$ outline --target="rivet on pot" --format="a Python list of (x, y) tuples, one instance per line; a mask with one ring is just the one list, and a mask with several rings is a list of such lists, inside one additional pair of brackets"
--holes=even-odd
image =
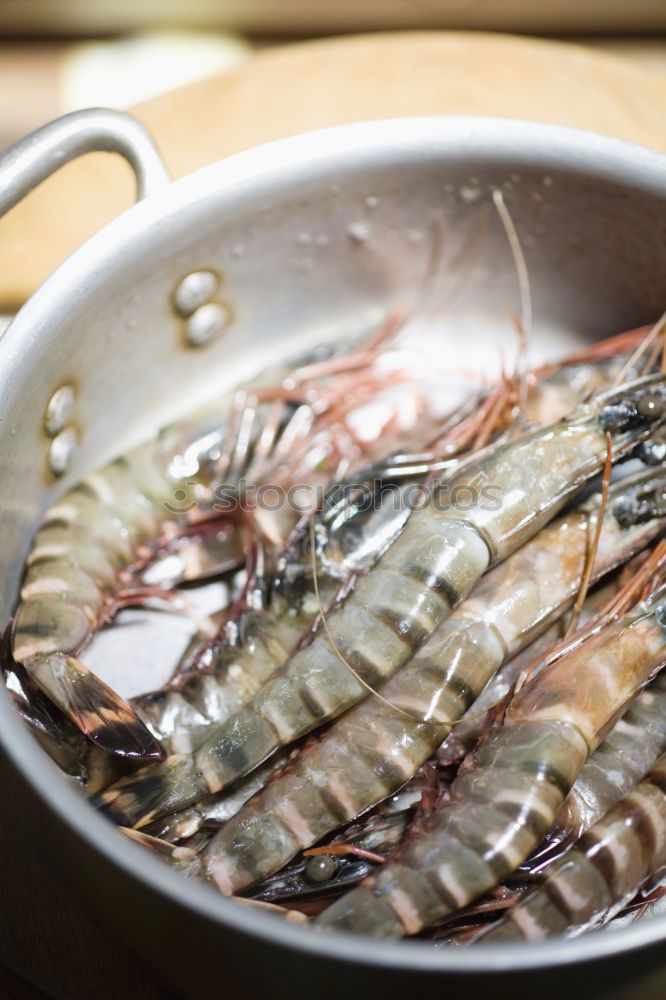
[(44, 423), (45, 429), (49, 436), (54, 437), (62, 431), (69, 421), (71, 417), (75, 400), (74, 391), (71, 385), (64, 385), (54, 392), (46, 408)]
[(197, 271), (189, 274), (180, 281), (173, 292), (173, 301), (176, 309), (183, 317), (189, 317), (200, 307), (210, 301), (216, 290), (219, 282), (216, 274), (210, 271)]
[(66, 428), (59, 433), (52, 442), (49, 453), (49, 462), (52, 473), (56, 476), (62, 476), (68, 469), (75, 451), (78, 444), (78, 439), (76, 431), (72, 428)]
[(189, 345), (193, 347), (200, 347), (205, 346), (222, 333), (230, 321), (230, 312), (225, 305), (217, 303), (208, 303), (199, 307), (186, 322), (186, 338)]

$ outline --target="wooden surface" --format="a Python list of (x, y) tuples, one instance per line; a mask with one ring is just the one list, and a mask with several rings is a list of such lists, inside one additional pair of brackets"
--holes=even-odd
[[(492, 35), (432, 32), (361, 36), (312, 42), (263, 51), (238, 71), (191, 85), (138, 107), (135, 113), (151, 128), (175, 177), (236, 151), (300, 131), (357, 120), (417, 114), (490, 114), (566, 124), (595, 130), (666, 150), (666, 75), (644, 70), (619, 59), (575, 45)], [(0, 311), (19, 305), (65, 256), (132, 201), (133, 184), (127, 166), (111, 156), (95, 154), (67, 166), (0, 221)]]
[[(185, 88), (142, 106), (136, 113), (154, 132), (175, 176), (256, 143), (316, 127), (367, 118), (436, 113), (492, 114), (577, 125), (666, 149), (666, 78), (580, 47), (502, 37), (431, 33), (364, 37), (311, 43), (263, 52), (241, 70)], [(153, 1000), (170, 996), (121, 944), (109, 940), (67, 890), (67, 871), (51, 872), (40, 858), (38, 831), (31, 830), (17, 808), (12, 782), (0, 774), (4, 802), (0, 827), (0, 967), (0, 997), (36, 997)], [(67, 167), (0, 223), (0, 305), (18, 304), (65, 255), (130, 202), (132, 187), (127, 168), (112, 158), (95, 155)]]

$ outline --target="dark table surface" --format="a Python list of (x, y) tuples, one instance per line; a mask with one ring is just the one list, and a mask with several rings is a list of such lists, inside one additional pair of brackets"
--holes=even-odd
[(125, 944), (110, 938), (108, 932), (98, 927), (67, 886), (67, 871), (53, 873), (41, 855), (40, 840), (46, 831), (33, 831), (21, 809), (17, 784), (4, 762), (0, 761), (1, 806), (0, 811), (0, 999), (25, 1000), (47, 997), (57, 1000), (128, 1000), (169, 1000), (176, 995), (159, 984), (154, 974), (143, 965)]

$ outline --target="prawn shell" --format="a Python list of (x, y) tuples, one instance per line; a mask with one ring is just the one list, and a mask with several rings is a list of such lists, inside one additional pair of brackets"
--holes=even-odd
[(78, 526), (86, 529), (92, 538), (96, 539), (118, 566), (130, 564), (132, 557), (132, 544), (136, 539), (113, 511), (100, 505), (94, 495), (84, 492), (82, 488), (75, 488), (46, 512), (44, 526), (59, 525), (70, 527)]
[(61, 592), (33, 596), (21, 604), (14, 623), (12, 639), (12, 648), (15, 659), (24, 664), (34, 656), (56, 653), (74, 653), (81, 649), (88, 641), (92, 633), (91, 620), (81, 605), (71, 599), (68, 594)]
[(579, 840), (575, 847), (547, 871), (545, 883), (516, 904), (499, 924), (482, 937), (490, 943), (517, 939), (542, 940), (557, 934), (571, 936), (604, 924), (632, 899), (643, 883), (666, 865), (666, 755), (662, 755), (645, 778), (606, 815), (597, 821)]
[(657, 601), (663, 598), (664, 588), (633, 612), (572, 649), (568, 654), (532, 678), (515, 697), (502, 728), (492, 734), (473, 758), (472, 767), (457, 778), (451, 789), (452, 801), (434, 809), (426, 832), (405, 842), (398, 859), (322, 914), (316, 922), (319, 927), (368, 933), (381, 938), (412, 934), (456, 909), (461, 908), (511, 874), (532, 851), (551, 823), (589, 754), (635, 694), (666, 662), (666, 639)]
[(162, 749), (138, 719), (128, 704), (107, 685), (93, 674), (75, 657), (56, 652), (50, 655), (36, 655), (24, 661), (25, 670), (32, 681), (59, 706), (77, 727), (92, 741), (109, 753), (118, 753), (123, 756), (141, 758), (162, 757)]
[(88, 530), (79, 526), (66, 526), (53, 525), (40, 529), (35, 538), (27, 563), (29, 567), (48, 560), (58, 560), (70, 563), (92, 578), (100, 588), (107, 591), (113, 588), (117, 577), (117, 566), (102, 545), (95, 541)]
[(629, 708), (585, 764), (554, 824), (556, 836), (565, 836), (569, 830), (578, 835), (594, 824), (632, 788), (655, 763), (666, 747), (666, 674), (662, 673), (634, 699)]
[[(492, 561), (504, 558), (528, 540), (561, 509), (569, 496), (605, 466), (608, 439), (598, 420), (620, 393), (615, 391), (579, 408), (572, 418), (490, 451), (483, 458), (466, 464), (462, 473), (452, 479), (455, 486), (479, 492), (479, 484), (488, 483), (500, 492), (500, 503), (480, 503), (466, 515), (450, 503), (441, 510), (434, 497), (409, 519), (401, 535), (382, 556), (372, 572), (360, 579), (346, 601), (329, 617), (326, 628), (304, 649), (299, 650), (261, 689), (251, 703), (219, 726), (196, 752), (189, 791), (183, 769), (149, 771), (128, 782), (118, 782), (119, 822), (132, 826), (145, 824), (144, 802), (174, 802), (173, 789), (164, 788), (156, 797), (155, 787), (161, 783), (177, 782), (181, 796), (176, 808), (184, 808), (203, 795), (219, 791), (263, 762), (277, 747), (286, 745), (345, 711), (396, 672), (470, 591)], [(644, 437), (650, 419), (641, 417), (637, 427), (614, 435), (615, 458), (624, 454)], [(620, 398), (639, 399), (645, 391), (666, 386), (666, 375), (642, 379), (622, 388)], [(114, 818), (113, 790), (108, 791), (103, 805), (108, 815)], [(157, 818), (153, 805), (147, 807), (151, 819)]]
[(81, 483), (81, 488), (90, 491), (103, 508), (112, 509), (123, 523), (139, 537), (149, 537), (157, 532), (158, 518), (152, 505), (131, 480), (123, 462), (115, 461), (98, 472), (89, 474)]
[[(508, 724), (533, 720), (571, 721), (586, 740), (591, 753), (595, 749), (635, 694), (652, 676), (646, 672), (646, 664), (655, 663), (654, 674), (666, 657), (666, 649), (663, 632), (654, 626), (653, 616), (639, 615), (626, 624), (611, 626), (607, 631), (592, 637), (583, 644), (584, 655), (578, 650), (547, 668), (526, 684), (514, 698), (508, 710), (506, 720)], [(612, 715), (608, 715), (608, 705), (615, 706)]]
[(260, 613), (246, 612), (237, 621), (243, 637), (240, 646), (223, 646), (217, 655), (212, 672), (195, 673), (180, 682), (176, 688), (159, 690), (133, 699), (132, 705), (151, 730), (171, 752), (176, 754), (193, 752), (206, 740), (214, 720), (222, 721), (230, 717), (252, 698), (273, 673), (286, 661), (302, 634), (300, 618), (280, 621)]
[(21, 590), (21, 598), (25, 603), (37, 596), (62, 595), (81, 607), (93, 625), (97, 622), (104, 600), (101, 590), (90, 576), (69, 561), (55, 559), (38, 562), (29, 567)]

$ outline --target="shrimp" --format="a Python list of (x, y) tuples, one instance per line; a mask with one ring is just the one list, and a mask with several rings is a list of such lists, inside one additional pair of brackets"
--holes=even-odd
[(143, 544), (163, 531), (173, 518), (173, 499), (180, 487), (171, 470), (179, 455), (187, 453), (189, 461), (205, 465), (207, 450), (211, 448), (210, 434), (189, 425), (166, 432), (156, 443), (144, 445), (87, 477), (49, 510), (31, 548), (13, 633), (13, 653), (32, 679), (88, 738), (109, 752), (130, 757), (162, 756), (161, 748), (131, 707), (76, 658), (95, 632), (113, 614), (128, 579), (127, 569), (137, 558)]
[(519, 871), (539, 872), (573, 841), (577, 839), (621, 799), (649, 770), (666, 747), (666, 675), (661, 674), (644, 690), (640, 692), (597, 749), (586, 762), (542, 844)]
[(197, 804), (179, 812), (170, 814), (154, 824), (144, 832), (172, 843), (186, 841), (205, 830), (212, 831), (211, 835), (236, 813), (256, 792), (260, 790), (273, 775), (284, 767), (290, 757), (286, 750), (276, 754), (267, 762), (228, 789), (202, 800)]
[[(563, 622), (555, 623), (528, 646), (504, 665), (488, 683), (467, 714), (455, 728), (443, 745), (443, 758), (450, 763), (461, 758), (473, 747), (481, 732), (485, 713), (503, 702), (517, 683), (521, 682), (527, 674), (542, 666), (546, 655), (561, 639), (563, 632)], [(658, 473), (653, 481), (650, 476), (638, 477), (634, 482), (634, 488), (623, 491), (622, 484), (616, 485), (613, 512), (621, 527), (627, 527), (663, 517), (666, 513), (666, 486), (662, 473)], [(619, 596), (616, 581), (611, 581), (588, 595), (581, 612), (583, 616), (581, 624), (602, 615), (615, 604)], [(624, 479), (624, 484), (628, 487), (632, 479)]]
[[(163, 690), (142, 695), (130, 704), (168, 753), (188, 753), (200, 746), (213, 723), (219, 724), (248, 701), (273, 671), (282, 666), (320, 610), (313, 587), (309, 531), (291, 540), (276, 556), (277, 566), (267, 601), (263, 600), (264, 585), (260, 590), (260, 608), (255, 597), (252, 608), (241, 608), (237, 617), (225, 621), (223, 639), (204, 653), (213, 666)], [(437, 468), (455, 465), (452, 458), (439, 463), (436, 449), (419, 455), (395, 455), (330, 488), (324, 498), (324, 512), (314, 519), (321, 588), (329, 590), (360, 572), (366, 572), (402, 529), (409, 515), (408, 498), (410, 484)], [(531, 421), (545, 422), (559, 419), (595, 390), (609, 384), (624, 360), (623, 355), (593, 361), (581, 360), (545, 374), (529, 388), (526, 414)], [(444, 421), (441, 431), (449, 434), (468, 415), (464, 413)], [(614, 344), (617, 337), (601, 345)]]
[[(267, 605), (241, 610), (238, 620), (225, 621), (225, 638), (205, 655), (214, 661), (210, 670), (187, 679), (184, 683), (137, 697), (130, 704), (169, 753), (189, 753), (204, 741), (206, 731), (213, 722), (220, 723), (250, 698), (273, 670), (282, 666), (302, 631), (314, 620), (318, 609), (311, 579), (309, 538), (295, 537), (276, 555), (277, 567)], [(439, 461), (436, 449), (426, 453), (393, 455), (331, 487), (324, 498), (325, 516), (316, 518), (317, 549), (322, 579), (330, 576), (341, 583), (358, 572), (365, 572), (405, 524), (409, 510), (403, 500), (410, 483), (435, 470), (453, 466), (455, 459)], [(625, 355), (609, 353), (616, 343), (626, 348), (626, 334), (611, 338), (591, 350), (593, 360), (575, 359), (552, 372), (548, 369), (537, 372), (527, 394), (526, 417), (533, 423), (560, 419), (578, 403), (610, 383), (625, 360)], [(444, 421), (439, 435), (450, 434), (469, 414), (463, 411)], [(368, 509), (368, 495), (375, 494), (368, 517), (354, 510), (355, 497), (360, 493), (360, 500)], [(343, 503), (335, 504), (335, 497), (342, 497)]]
[(484, 942), (493, 943), (519, 939), (540, 940), (555, 935), (574, 936), (604, 924), (627, 904), (650, 876), (666, 866), (666, 753), (656, 761), (646, 777), (609, 812), (586, 831), (571, 850), (548, 869), (544, 883), (509, 909), (505, 917), (481, 937)]
[[(600, 502), (599, 494), (556, 521), (484, 577), (474, 592), (433, 634), (407, 666), (380, 689), (382, 700), (367, 698), (338, 721), (311, 750), (298, 756), (291, 767), (244, 807), (214, 839), (207, 852), (208, 872), (222, 892), (232, 893), (282, 867), (294, 855), (396, 790), (417, 771), (442, 742), (448, 725), (459, 718), (503, 661), (517, 652), (575, 600)], [(665, 530), (665, 517), (630, 528), (621, 528), (610, 504), (605, 513), (596, 563), (597, 576), (612, 570)], [(656, 485), (653, 471), (616, 484), (615, 502), (659, 487), (666, 488), (666, 471)]]
[(169, 500), (170, 486), (160, 471), (151, 449), (143, 448), (86, 479), (49, 510), (31, 551), (14, 628), (12, 644), (14, 658), (23, 665), (30, 679), (60, 708), (82, 732), (105, 749), (132, 757), (161, 756), (162, 750), (125, 701), (91, 673), (74, 655), (84, 646), (110, 609), (107, 595), (117, 590), (120, 571), (131, 562), (133, 547), (157, 532), (160, 505)]
[[(204, 741), (213, 724), (219, 724), (248, 702), (269, 676), (284, 663), (316, 618), (319, 610), (313, 588), (309, 520), (275, 557), (276, 567), (268, 596), (263, 596), (268, 583), (261, 582), (249, 607), (242, 604), (237, 613), (227, 618), (220, 641), (213, 643), (207, 654), (212, 661), (209, 669), (196, 671), (164, 689), (139, 696), (131, 701), (133, 708), (155, 737), (172, 753), (191, 752)], [(325, 497), (326, 509), (314, 518), (315, 546), (324, 566), (322, 575), (324, 592), (330, 601), (352, 576), (369, 568), (400, 531), (409, 514), (409, 508), (400, 500), (406, 486), (382, 492), (376, 509), (357, 509), (343, 482)], [(339, 493), (343, 498), (342, 504), (334, 504), (334, 498)]]
[[(553, 824), (537, 848), (506, 882), (479, 899), (475, 904), (444, 919), (437, 924), (437, 937), (445, 927), (449, 929), (471, 915), (492, 911), (498, 898), (509, 901), (524, 897), (530, 890), (529, 880), (539, 879), (539, 885), (552, 867), (586, 831), (620, 801), (649, 772), (666, 748), (666, 675), (663, 671), (647, 688), (640, 692), (600, 745), (587, 760)], [(488, 926), (480, 922), (465, 927), (474, 941)]]
[[(408, 520), (402, 532), (366, 576), (360, 578), (352, 592), (305, 648), (299, 650), (264, 684), (251, 703), (220, 725), (193, 755), (174, 755), (161, 764), (149, 765), (133, 777), (115, 784), (96, 800), (101, 809), (120, 824), (139, 827), (225, 787), (263, 762), (271, 753), (345, 711), (403, 666), (436, 628), (467, 595), (490, 565), (500, 562), (540, 530), (583, 484), (603, 468), (611, 439), (616, 459), (626, 454), (650, 433), (666, 412), (666, 375), (656, 375), (635, 381), (579, 407), (572, 416), (546, 429), (537, 429), (468, 463), (445, 484), (454, 503), (443, 502), (438, 489)], [(495, 488), (490, 500), (463, 512), (454, 498), (476, 496), (485, 483)]]
[(42, 748), (65, 773), (80, 782), (85, 780), (85, 764), (86, 740), (77, 728), (53, 706), (51, 702), (31, 686), (29, 679), (21, 666), (13, 662), (3, 637), (0, 655), (2, 659), (2, 672), (5, 684), (12, 700), (22, 720), (33, 734)]
[[(636, 697), (625, 714), (587, 761), (542, 845), (515, 873), (518, 877), (539, 872), (553, 861), (553, 848), (562, 850), (600, 818), (649, 771), (666, 747), (666, 677), (663, 673)], [(286, 867), (250, 888), (252, 897), (274, 902), (329, 897), (356, 885), (376, 868), (376, 863), (351, 851), (347, 856), (319, 854), (314, 857), (299, 857)], [(341, 831), (331, 843), (334, 851), (342, 845), (357, 846), (387, 856), (402, 842), (409, 825), (414, 799), (418, 802), (423, 790), (418, 773), (399, 793), (390, 797), (361, 821)], [(426, 786), (426, 794), (437, 794), (437, 786)]]
[[(148, 554), (164, 549), (164, 540), (189, 524), (190, 508), (198, 503), (204, 514), (195, 512), (196, 521), (220, 519), (220, 487), (225, 483), (224, 504), (245, 473), (257, 481), (277, 464), (292, 461), (300, 472), (314, 432), (329, 422), (328, 451), (318, 442), (315, 475), (324, 475), (325, 458), (338, 465), (338, 437), (350, 407), (371, 397), (381, 384), (374, 375), (363, 380), (362, 370), (376, 355), (340, 358), (337, 367), (361, 369), (345, 377), (350, 400), (340, 401), (340, 386), (320, 385), (304, 369), (289, 393), (281, 384), (275, 389), (253, 388), (258, 401), (249, 404), (246, 391), (229, 397), (222, 406), (210, 408), (163, 433), (157, 441), (142, 446), (87, 477), (48, 510), (30, 552), (13, 634), (13, 654), (34, 682), (88, 738), (108, 752), (132, 758), (163, 757), (161, 745), (127, 702), (86, 668), (78, 656), (94, 634), (131, 597), (124, 592), (133, 581), (132, 567)], [(134, 591), (131, 600), (144, 599), (154, 592)], [(335, 367), (330, 364), (321, 369), (328, 376)], [(160, 541), (151, 548), (147, 542), (157, 537)]]
[(277, 874), (270, 877), (252, 890), (251, 897), (271, 902), (288, 902), (299, 900), (321, 899), (346, 890), (360, 881), (376, 868), (377, 863), (400, 843), (408, 824), (410, 814), (406, 812), (383, 816), (375, 815), (358, 831), (350, 830), (345, 832), (344, 839), (337, 839), (322, 849), (322, 853), (304, 857)]
[(507, 710), (504, 726), (490, 736), (474, 756), (473, 766), (460, 774), (451, 787), (451, 801), (434, 810), (426, 831), (407, 840), (395, 860), (324, 912), (316, 922), (321, 929), (354, 930), (380, 938), (395, 938), (410, 934), (463, 907), (507, 877), (529, 855), (550, 825), (590, 753), (594, 751), (628, 702), (666, 663), (666, 586), (662, 585), (649, 599), (611, 625), (591, 635), (525, 684)]
[[(100, 624), (104, 624), (128, 596), (118, 599), (118, 586), (128, 583), (125, 567), (141, 545), (159, 529), (173, 538), (172, 517), (165, 516), (165, 504), (176, 518), (182, 504), (171, 501), (187, 492), (179, 483), (195, 488), (196, 499), (212, 504), (214, 482), (236, 483), (250, 468), (256, 480), (294, 448), (317, 453), (319, 462), (326, 450), (320, 439), (314, 448), (308, 432), (322, 426), (316, 415), (335, 409), (337, 421), (344, 411), (329, 383), (325, 394), (312, 380), (336, 370), (362, 369), (375, 355), (351, 355), (291, 373), (287, 402), (284, 388), (266, 389), (275, 373), (261, 375), (254, 385), (255, 397), (244, 390), (163, 433), (158, 442), (143, 447), (89, 477), (50, 511), (31, 551), (14, 633), (14, 654), (42, 688), (86, 734), (110, 752), (133, 757), (158, 756), (163, 729), (155, 719), (156, 705), (150, 704), (147, 729), (140, 706), (129, 706), (87, 670), (77, 656)], [(212, 570), (232, 565), (240, 558), (239, 531), (226, 531), (220, 542), (220, 520), (206, 547), (216, 549)], [(192, 544), (183, 544), (176, 529), (181, 579), (192, 579)], [(165, 708), (167, 736), (179, 720), (171, 703)], [(210, 573), (210, 557), (203, 566), (197, 557), (194, 573)], [(164, 541), (149, 549), (153, 563), (164, 548)], [(378, 387), (369, 377), (365, 397)], [(374, 344), (392, 330), (391, 321)], [(299, 398), (308, 398), (308, 405), (298, 405)], [(263, 404), (255, 395), (261, 388)]]
[[(170, 753), (191, 749), (214, 720), (218, 722), (249, 698), (260, 682), (262, 668), (271, 662), (268, 652), (262, 657), (254, 654), (261, 647), (275, 655), (281, 649), (289, 650), (318, 611), (312, 587), (309, 532), (297, 533), (276, 556), (277, 568), (267, 603), (257, 606), (268, 586), (262, 578), (253, 580), (252, 606), (240, 608), (237, 616), (220, 615), (226, 630), (222, 644), (199, 640), (192, 645), (199, 658), (213, 659), (213, 669), (169, 684), (168, 688), (131, 699), (130, 706)], [(410, 511), (402, 501), (404, 464), (398, 481), (390, 490), (381, 478), (391, 471), (385, 464), (374, 466), (369, 484), (359, 478), (334, 485), (324, 497), (324, 510), (316, 519), (317, 557), (320, 565), (318, 586), (334, 590), (352, 574), (365, 570), (398, 532)], [(100, 790), (123, 773), (121, 757), (115, 763), (93, 744), (88, 744), (73, 724), (65, 726), (65, 717), (31, 686), (22, 668), (15, 664), (11, 676), (13, 694), (44, 747), (69, 772), (76, 773), (89, 794)], [(205, 578), (212, 573), (218, 573), (240, 561), (235, 550), (242, 541), (240, 532), (233, 530), (230, 546), (227, 527), (222, 533), (216, 524), (214, 533), (206, 533), (202, 545), (195, 536), (186, 537), (150, 562), (141, 579), (150, 584)], [(573, 398), (586, 396), (591, 386), (608, 380), (618, 362), (614, 357), (611, 364), (596, 362), (571, 366), (531, 387), (529, 395), (542, 417), (556, 415), (568, 409)], [(202, 804), (201, 822), (209, 823), (231, 815), (219, 804)], [(379, 492), (379, 510), (367, 503), (369, 487)], [(240, 797), (222, 794), (221, 799), (241, 802)], [(455, 419), (449, 418), (442, 429), (455, 427)], [(433, 456), (424, 456), (426, 468), (433, 463)], [(196, 821), (191, 815), (185, 824), (189, 829)], [(248, 780), (248, 787), (261, 787)]]

